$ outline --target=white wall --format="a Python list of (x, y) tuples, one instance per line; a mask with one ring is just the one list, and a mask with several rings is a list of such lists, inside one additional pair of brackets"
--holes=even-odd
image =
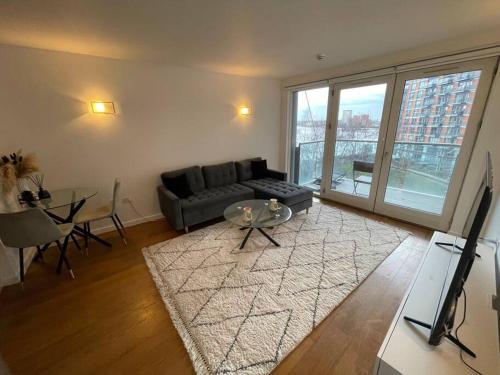
[[(160, 213), (155, 188), (160, 181), (159, 174), (164, 171), (196, 164), (202, 165), (260, 155), (266, 158), (271, 167), (278, 167), (280, 130), (279, 126), (280, 90), (278, 80), (249, 78), (213, 73), (179, 67), (166, 66), (7, 46), (0, 46), (0, 102), (1, 124), (0, 153), (11, 152), (19, 148), (37, 154), (49, 189), (79, 186), (94, 186), (103, 189), (97, 198), (88, 203), (108, 201), (113, 178), (119, 176), (123, 183), (123, 196), (130, 197), (141, 215), (146, 217)], [(118, 110), (118, 115), (97, 115), (89, 113), (89, 100), (113, 100)], [(236, 107), (245, 103), (251, 104), (254, 114), (248, 119), (237, 118)], [(131, 208), (125, 205), (119, 210), (125, 221), (136, 220), (137, 216)]]
[[(160, 172), (197, 164), (203, 165), (260, 155), (268, 159), (269, 167), (278, 167), (280, 139), (280, 84), (278, 80), (250, 78), (213, 73), (185, 68), (92, 57), (88, 56), (0, 45), (0, 154), (13, 152), (20, 148), (26, 153), (35, 151), (49, 190), (67, 187), (89, 186), (99, 188), (99, 194), (87, 202), (90, 206), (109, 202), (114, 176), (119, 177), (123, 183), (122, 197), (130, 197), (139, 215), (127, 204), (121, 204), (119, 211), (122, 220), (128, 224), (161, 217), (156, 193)], [(18, 277), (17, 253), (10, 249), (2, 249), (0, 243), (0, 284), (10, 283)], [(89, 112), (89, 100), (107, 100), (115, 102), (118, 114), (114, 115), (96, 115)], [(246, 120), (236, 116), (236, 109), (241, 104), (251, 104), (254, 114)], [(101, 228), (111, 223), (98, 223)]]

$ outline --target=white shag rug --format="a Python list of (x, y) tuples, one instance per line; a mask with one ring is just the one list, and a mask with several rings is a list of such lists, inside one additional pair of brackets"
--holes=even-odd
[(304, 211), (292, 217), (291, 221), (267, 231), (282, 247), (276, 247), (257, 231), (252, 233), (244, 249), (240, 250), (239, 246), (246, 232), (227, 222), (222, 222), (143, 249), (143, 253), (157, 287), (192, 360), (197, 374), (268, 374), (288, 354), (386, 258), (410, 234), (404, 230), (316, 202), (307, 215)]

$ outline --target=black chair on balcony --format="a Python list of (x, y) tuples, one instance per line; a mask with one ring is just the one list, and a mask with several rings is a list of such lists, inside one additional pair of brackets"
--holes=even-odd
[[(361, 183), (362, 184), (366, 184), (371, 185), (372, 181), (373, 172), (374, 166), (374, 162), (369, 162), (354, 160), (353, 163), (353, 174), (354, 194), (358, 195), (357, 189), (357, 185)], [(370, 176), (365, 175), (370, 173)]]

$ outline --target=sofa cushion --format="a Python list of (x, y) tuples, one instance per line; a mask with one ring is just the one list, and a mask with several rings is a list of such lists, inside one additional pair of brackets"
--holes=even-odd
[(235, 165), (237, 173), (238, 182), (245, 181), (252, 179), (252, 176), (251, 161), (261, 160), (260, 156), (255, 158), (252, 158), (235, 162)]
[(270, 178), (266, 178), (264, 179), (258, 179), (241, 182), (241, 184), (251, 188), (255, 190), (255, 197), (259, 199), (264, 199), (277, 198), (282, 203), (288, 206), (293, 205), (308, 200), (312, 201), (313, 193), (311, 189), (294, 184)]
[(172, 192), (179, 198), (186, 198), (193, 194), (189, 186), (187, 178), (185, 173), (177, 176), (163, 176), (162, 179), (165, 187)]
[(234, 162), (229, 162), (227, 163), (207, 166), (203, 166), (202, 169), (206, 185), (207, 188), (211, 188), (223, 186), (231, 184), (236, 183), (237, 180), (235, 167)]
[(166, 187), (164, 179), (166, 177), (176, 177), (182, 174), (186, 174), (186, 176), (190, 190), (193, 192), (197, 192), (205, 189), (205, 184), (201, 169), (199, 166), (195, 166), (187, 168), (166, 172), (161, 175), (162, 182)]
[(266, 178), (268, 169), (267, 166), (267, 160), (252, 160), (251, 162), (252, 178), (255, 179), (259, 179)]
[(225, 208), (234, 203), (240, 201), (254, 198), (254, 191), (250, 188), (237, 183), (224, 186), (206, 189), (195, 194), (185, 199), (180, 200), (183, 213), (184, 225), (191, 225), (203, 222), (215, 218), (223, 216)]

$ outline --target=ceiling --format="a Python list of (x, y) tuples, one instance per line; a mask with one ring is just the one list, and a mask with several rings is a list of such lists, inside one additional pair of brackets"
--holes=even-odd
[[(500, 0), (244, 0), (43, 0), (1, 0), (0, 5), (0, 43), (113, 58), (138, 60), (190, 67), (231, 74), (282, 78), (420, 46), (500, 26)], [(326, 53), (327, 58), (319, 62), (315, 57), (318, 52)]]

